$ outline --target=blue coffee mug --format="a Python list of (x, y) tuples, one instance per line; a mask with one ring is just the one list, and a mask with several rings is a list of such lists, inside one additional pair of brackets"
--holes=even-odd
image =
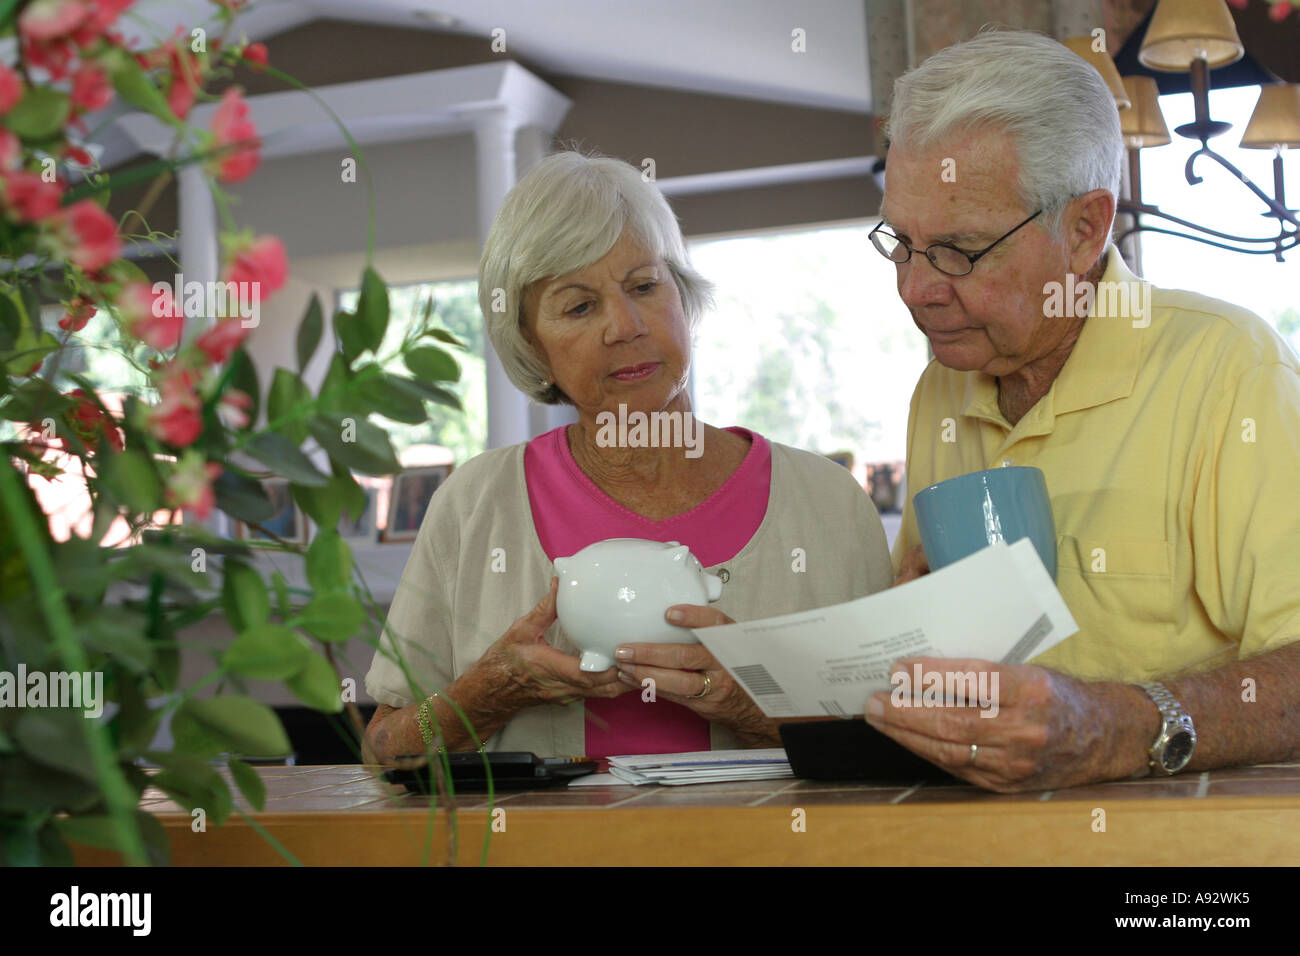
[(1029, 537), (1054, 582), (1057, 574), (1057, 551), (1055, 525), (1044, 473), (1038, 468), (1017, 466), (979, 471), (956, 477), (930, 486), (916, 493), (913, 501), (919, 533), (930, 569), (937, 570), (1000, 541), (1012, 544), (1025, 537)]

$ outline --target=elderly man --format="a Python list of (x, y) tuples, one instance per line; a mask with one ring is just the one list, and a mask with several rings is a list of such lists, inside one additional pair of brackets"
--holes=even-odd
[[(1088, 782), (1295, 758), (1300, 747), (1300, 362), (1265, 322), (1240, 308), (1188, 292), (1154, 289), (1129, 272), (1110, 239), (1121, 165), (1121, 136), (1115, 104), (1096, 70), (1055, 41), (1025, 32), (988, 33), (938, 53), (897, 81), (889, 125), (891, 139), (881, 225), (871, 236), (878, 250), (896, 263), (898, 291), (936, 354), (916, 386), (910, 409), (906, 476), (913, 492), (960, 474), (1011, 463), (1042, 468), (1047, 478), (1058, 535), (1058, 586), (1081, 630), (1025, 667), (980, 661), (921, 661), (927, 669), (999, 670), (1000, 713), (982, 720), (974, 708), (893, 707), (888, 694), (868, 701), (867, 721), (894, 739), (976, 785), (1000, 791), (1057, 788)], [(927, 570), (910, 504), (893, 555), (899, 583)], [(1092, 301), (1077, 292), (1087, 281), (1104, 293)]]

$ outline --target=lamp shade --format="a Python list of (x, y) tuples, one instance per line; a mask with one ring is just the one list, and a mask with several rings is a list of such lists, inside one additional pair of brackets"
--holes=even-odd
[(1210, 69), (1233, 63), (1242, 58), (1244, 50), (1231, 15), (1224, 0), (1159, 0), (1145, 36), (1139, 55), (1141, 63), (1151, 69), (1172, 72), (1186, 72), (1197, 58), (1204, 57)]
[(1277, 146), (1300, 147), (1300, 84), (1275, 84), (1261, 87), (1260, 96), (1245, 131), (1240, 145), (1244, 148), (1269, 149)]
[(1118, 72), (1111, 57), (1106, 52), (1094, 52), (1093, 47), (1094, 40), (1091, 36), (1066, 38), (1062, 43), (1094, 67), (1103, 78), (1115, 99), (1118, 108), (1125, 109), (1131, 105)]
[(1120, 110), (1121, 129), (1126, 146), (1137, 149), (1161, 146), (1170, 143), (1171, 138), (1158, 103), (1159, 90), (1154, 78), (1145, 76), (1126, 76), (1121, 79), (1132, 104), (1129, 108)]

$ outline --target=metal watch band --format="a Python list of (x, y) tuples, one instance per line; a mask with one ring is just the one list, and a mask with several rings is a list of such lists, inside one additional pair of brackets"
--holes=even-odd
[(1174, 736), (1180, 733), (1188, 734), (1194, 748), (1196, 736), (1192, 719), (1175, 696), (1160, 682), (1137, 684), (1152, 699), (1163, 719), (1163, 723), (1159, 733), (1148, 751), (1148, 774), (1172, 775), (1182, 769), (1190, 758), (1190, 752), (1182, 765), (1171, 771), (1166, 768), (1164, 761), (1165, 752)]

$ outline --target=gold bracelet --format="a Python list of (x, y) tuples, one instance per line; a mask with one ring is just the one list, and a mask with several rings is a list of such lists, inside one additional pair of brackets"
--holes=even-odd
[[(417, 709), (417, 722), (426, 750), (434, 749), (435, 753), (440, 753), (444, 748), (433, 748), (434, 733), (430, 723), (430, 703), (440, 695), (435, 693), (423, 701)], [(485, 751), (487, 740), (479, 741), (475, 738), (478, 745), (477, 750), (481, 753)]]
[(421, 703), (417, 709), (417, 722), (426, 750), (432, 748), (433, 738), (433, 732), (430, 722), (430, 702), (439, 695), (435, 693)]

